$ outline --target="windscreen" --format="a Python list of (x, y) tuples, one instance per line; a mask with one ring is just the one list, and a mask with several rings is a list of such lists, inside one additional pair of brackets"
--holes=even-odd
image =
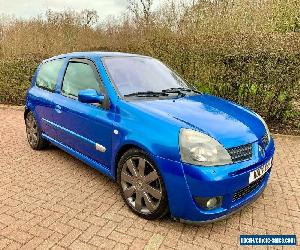
[(188, 88), (187, 84), (174, 72), (169, 69), (169, 68), (159, 61), (155, 59), (147, 57), (130, 56), (130, 57), (123, 56), (121, 57), (107, 57), (102, 59), (107, 69), (109, 74), (120, 93), (124, 96), (134, 93), (139, 92), (144, 92), (149, 91), (160, 92), (163, 90), (171, 88)]

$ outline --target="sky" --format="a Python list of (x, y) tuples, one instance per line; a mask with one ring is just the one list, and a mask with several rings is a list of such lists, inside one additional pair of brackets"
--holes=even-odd
[(97, 11), (99, 16), (100, 20), (104, 20), (106, 18), (111, 15), (117, 15), (121, 13), (126, 10), (127, 4), (127, 0), (0, 0), (0, 15), (2, 14), (11, 16), (12, 15), (17, 18), (22, 18), (26, 19), (32, 17), (45, 13), (48, 8), (55, 11), (74, 10), (80, 11), (84, 9), (92, 9)]

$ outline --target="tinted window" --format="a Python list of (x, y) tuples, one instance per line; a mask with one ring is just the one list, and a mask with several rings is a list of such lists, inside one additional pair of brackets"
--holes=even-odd
[(62, 91), (64, 94), (73, 96), (77, 97), (80, 90), (89, 89), (94, 89), (99, 93), (101, 92), (99, 86), (99, 81), (98, 83), (96, 72), (94, 71), (92, 66), (88, 64), (76, 62), (70, 62), (68, 65), (64, 78), (63, 84)]
[(174, 88), (187, 87), (187, 84), (174, 72), (169, 69), (169, 68), (159, 61), (155, 59), (146, 57), (141, 57), (133, 56), (129, 57), (123, 56), (125, 57), (108, 57), (103, 59), (103, 63), (104, 62), (109, 72), (112, 79), (119, 90), (121, 94), (125, 95), (137, 92), (152, 91), (161, 91), (170, 88)]
[(60, 70), (64, 61), (64, 59), (59, 59), (51, 61), (50, 61), (43, 64), (42, 65), (38, 73), (37, 79), (36, 81), (36, 85), (39, 87), (52, 91), (56, 88), (55, 87), (59, 73)]

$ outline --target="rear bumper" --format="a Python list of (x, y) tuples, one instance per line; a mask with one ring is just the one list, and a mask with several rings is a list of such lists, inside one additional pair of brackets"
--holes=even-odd
[[(219, 167), (207, 167), (195, 166), (183, 163), (167, 160), (162, 158), (156, 157), (157, 164), (161, 169), (168, 195), (170, 209), (172, 216), (186, 222), (210, 222), (216, 220), (222, 219), (237, 211), (246, 205), (256, 200), (262, 193), (267, 184), (270, 174), (272, 168), (269, 169), (255, 186), (249, 189), (249, 178), (250, 172), (261, 166), (272, 159), (274, 152), (274, 143), (272, 139), (264, 158), (256, 162), (256, 160)], [(214, 197), (222, 196), (222, 203), (220, 207), (210, 210), (206, 210), (198, 206), (194, 197)], [(239, 196), (235, 196), (238, 192)]]

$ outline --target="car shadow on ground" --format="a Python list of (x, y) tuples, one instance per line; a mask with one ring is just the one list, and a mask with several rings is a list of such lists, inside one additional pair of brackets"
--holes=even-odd
[[(97, 186), (100, 192), (104, 187), (106, 193), (105, 195), (116, 201), (114, 205), (120, 207), (118, 213), (123, 214), (126, 209), (126, 215), (131, 214), (130, 218), (138, 218), (141, 220), (147, 221), (140, 218), (131, 212), (131, 211), (122, 200), (118, 185), (115, 181), (106, 176), (95, 169), (69, 154), (65, 152), (56, 146), (51, 143), (48, 148), (43, 151), (53, 154), (53, 158), (56, 157), (66, 160), (67, 162), (71, 162), (74, 164), (68, 164), (64, 167), (70, 167), (73, 171), (76, 170), (79, 176), (91, 177), (95, 180), (99, 179), (97, 180)], [(190, 228), (199, 227), (208, 228), (212, 228), (214, 224), (218, 227), (228, 223), (235, 223), (235, 221), (239, 221), (239, 219), (244, 210), (244, 212), (251, 211), (251, 204), (233, 214), (229, 217), (224, 219), (213, 222), (203, 223), (186, 223), (180, 222), (171, 217), (171, 214), (169, 213), (162, 218), (152, 221), (148, 221), (151, 223), (161, 225), (176, 224), (180, 224), (185, 227)], [(107, 190), (107, 186), (112, 187)]]

